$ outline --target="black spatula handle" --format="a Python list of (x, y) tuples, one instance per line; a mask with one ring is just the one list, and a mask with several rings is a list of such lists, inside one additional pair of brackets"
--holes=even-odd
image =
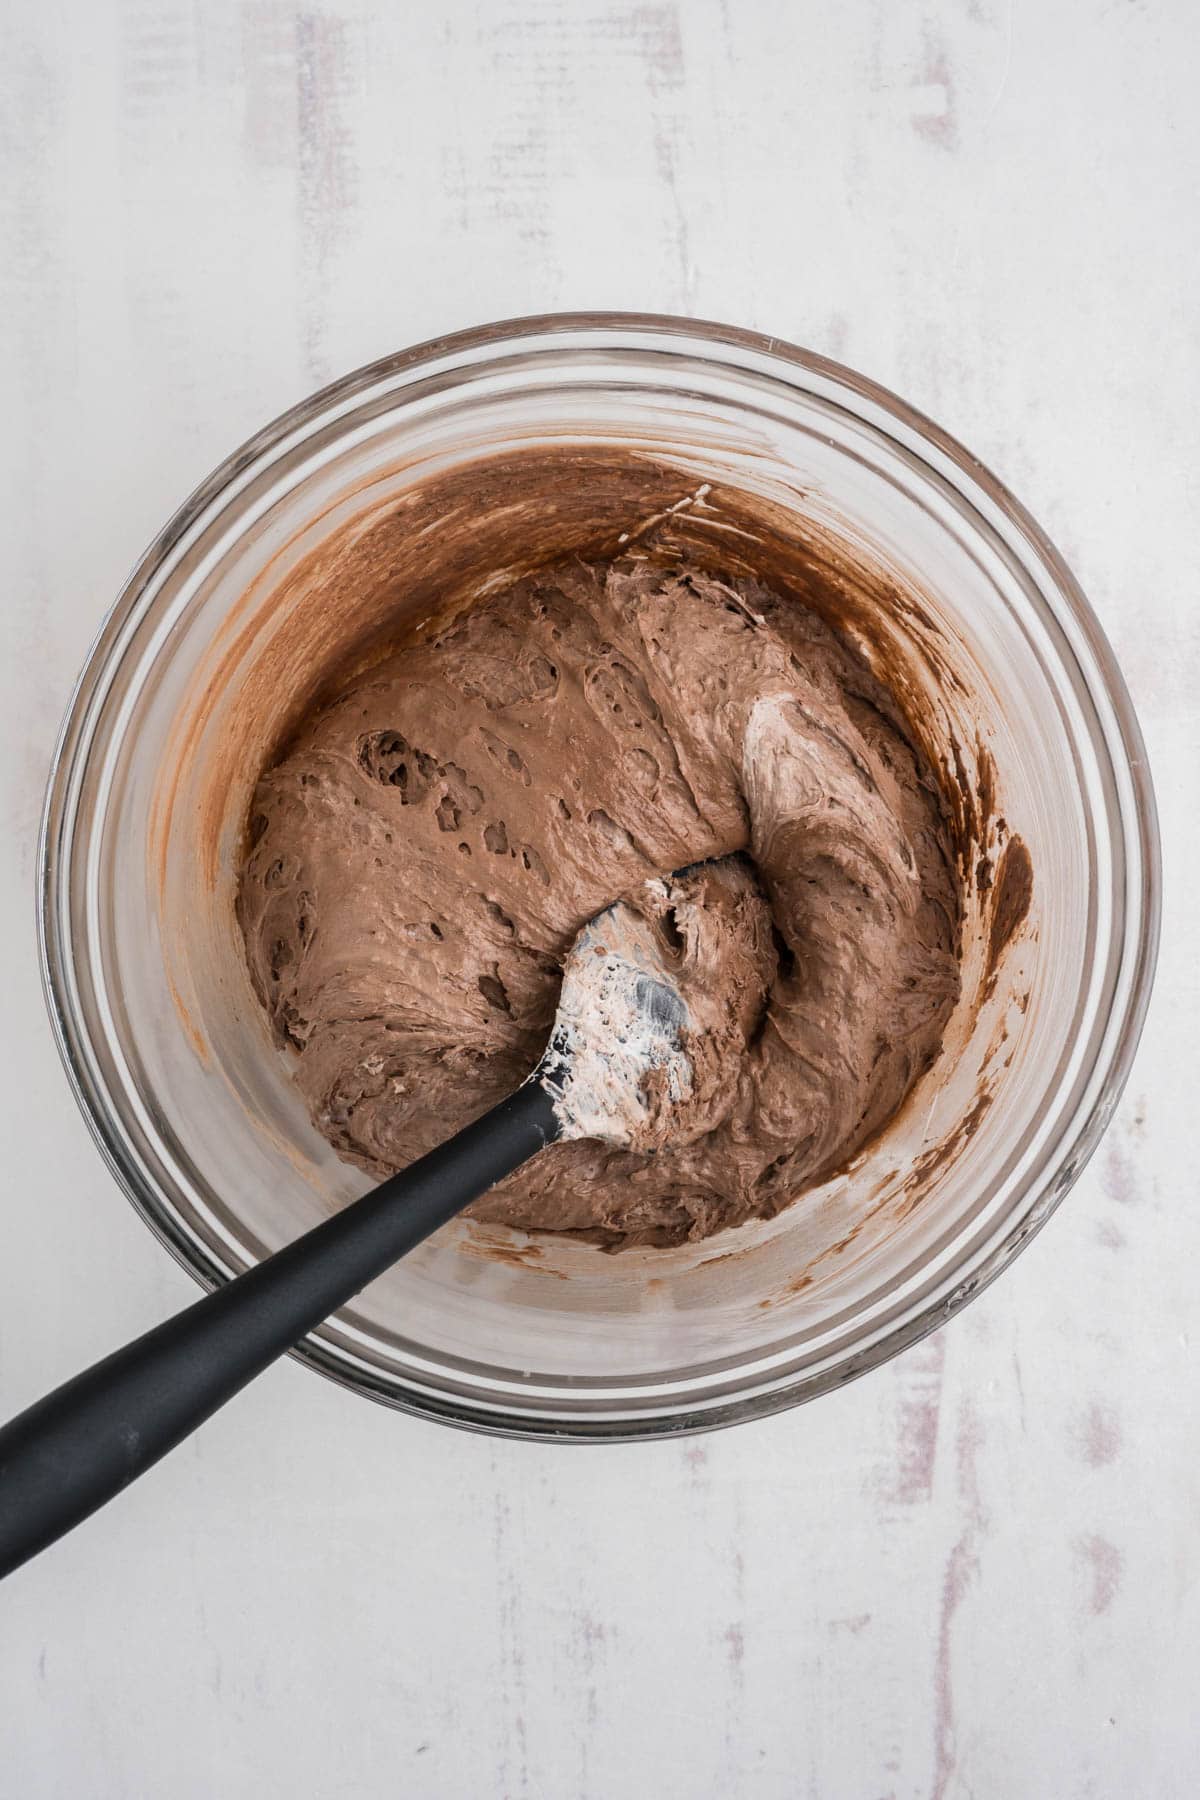
[(0, 1429), (0, 1576), (6, 1574), (80, 1522), (180, 1442), (251, 1379), (442, 1224), (559, 1134), (551, 1099), (539, 1082), (530, 1082), (459, 1134), (289, 1246), (58, 1388)]

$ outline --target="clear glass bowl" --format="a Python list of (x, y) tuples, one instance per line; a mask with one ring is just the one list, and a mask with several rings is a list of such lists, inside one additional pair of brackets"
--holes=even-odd
[[(914, 674), (908, 702), (939, 731), (991, 750), (1007, 825), (1029, 844), (1035, 871), (1034, 907), (981, 1006), (986, 967), (975, 954), (942, 1061), (884, 1135), (837, 1177), (780, 1216), (687, 1248), (616, 1255), (456, 1221), (298, 1349), (305, 1362), (376, 1399), (467, 1426), (518, 1435), (616, 1439), (722, 1425), (806, 1400), (871, 1368), (943, 1322), (1008, 1264), (1068, 1190), (1106, 1125), (1128, 1072), (1148, 998), (1157, 943), (1159, 868), (1153, 797), (1139, 730), (1108, 644), (1072, 576), (1034, 521), (974, 458), (899, 400), (853, 372), (771, 338), (695, 321), (627, 315), (565, 315), (509, 322), (435, 341), (352, 374), (288, 413), (231, 456), (178, 512), (139, 564), (100, 632), (69, 708), (48, 792), (42, 847), (42, 951), (47, 998), (70, 1079), (104, 1156), (145, 1220), (202, 1283), (219, 1282), (285, 1242), (366, 1186), (313, 1132), (248, 986), (232, 918), (235, 848), (256, 768), (236, 752), (249, 716), (280, 717), (300, 668), (288, 662), (287, 575), (324, 535), (350, 518), (394, 505), (421, 480), (479, 457), (553, 446), (603, 447), (679, 469), (681, 490), (715, 480), (856, 546), (921, 596), (921, 607), (894, 625)], [(933, 679), (913, 621), (919, 612), (941, 632), (958, 680)]]

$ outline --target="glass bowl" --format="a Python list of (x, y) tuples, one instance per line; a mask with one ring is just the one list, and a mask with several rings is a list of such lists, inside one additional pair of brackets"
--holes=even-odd
[[(988, 952), (988, 885), (973, 888), (963, 995), (941, 1060), (883, 1134), (831, 1180), (778, 1216), (685, 1248), (620, 1253), (456, 1220), (297, 1349), (309, 1365), (384, 1402), (469, 1427), (533, 1437), (622, 1439), (724, 1425), (809, 1399), (875, 1366), (942, 1323), (1010, 1262), (1068, 1190), (1107, 1125), (1131, 1063), (1149, 994), (1157, 942), (1159, 860), (1152, 790), (1138, 726), (1110, 648), (1068, 568), (1027, 513), (972, 456), (900, 401), (860, 375), (772, 338), (684, 319), (598, 313), (516, 320), (436, 340), (353, 373), (295, 408), (234, 453), (181, 508), (142, 559), (101, 630), (73, 697), (52, 768), (41, 847), (41, 945), (47, 998), (66, 1068), (101, 1151), (144, 1219), (203, 1284), (222, 1281), (278, 1247), (369, 1185), (314, 1133), (248, 984), (233, 917), (237, 848), (256, 771), (255, 751), (297, 701), (313, 645), (347, 624), (310, 572), (328, 535), (388, 529), (446, 474), (488, 457), (533, 470), (550, 451), (581, 458), (565, 544), (588, 550), (588, 469), (624, 470), (672, 492), (739, 495), (765, 535), (827, 536), (889, 577), (897, 602), (886, 622), (909, 716), (976, 828), (990, 870), (1013, 834), (1027, 844), (1035, 871), (1031, 911), (998, 963)], [(485, 507), (477, 517), (424, 520), (435, 575), (452, 529), (469, 549), (455, 566), (465, 591), (493, 571), (500, 524)]]

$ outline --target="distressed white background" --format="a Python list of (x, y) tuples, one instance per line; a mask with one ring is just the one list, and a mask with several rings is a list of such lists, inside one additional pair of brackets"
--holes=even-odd
[(341, 370), (444, 329), (551, 307), (686, 310), (768, 330), (857, 364), (931, 413), (1010, 481), (1068, 555), (1113, 639), (1141, 712), (1162, 804), (1167, 887), (1164, 956), (1145, 1043), (1116, 1126), (1070, 1200), (1009, 1276), (942, 1334), (854, 1388), (787, 1417), (685, 1444), (584, 1451), (502, 1444), (393, 1416), (283, 1365), (119, 1503), (9, 1582), (0, 1595), (0, 1788), (14, 1800), (499, 1799), (884, 1799), (1142, 1800), (1194, 1795), (1200, 1758), (1200, 1459), (1195, 902), (1200, 781), (1200, 312), (1198, 30), (1193, 0), (662, 0), (429, 0), (413, 3), (5, 0), (0, 75), (0, 531), (4, 1199), (0, 1211), (0, 1411), (5, 1415), (195, 1292), (118, 1195), (74, 1113), (42, 1013), (32, 927), (36, 816), (57, 722), (92, 633), (135, 556), (191, 485), (258, 424)]

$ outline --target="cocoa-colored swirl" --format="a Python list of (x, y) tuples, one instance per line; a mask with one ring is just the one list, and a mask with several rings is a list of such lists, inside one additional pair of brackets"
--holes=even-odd
[(407, 1163), (508, 1092), (535, 1064), (553, 1017), (561, 957), (581, 924), (616, 898), (700, 860), (739, 854), (771, 915), (738, 913), (737, 1059), (713, 1063), (702, 1135), (643, 1154), (589, 1142), (554, 1146), (476, 1204), (478, 1216), (536, 1229), (587, 1232), (608, 1245), (673, 1243), (780, 1210), (885, 1124), (936, 1052), (959, 989), (960, 889), (940, 795), (889, 696), (846, 645), (798, 601), (757, 584), (628, 558), (608, 565), (563, 565), (482, 601), (434, 638), (395, 650), (304, 724), (283, 759), (258, 782), (238, 906), (251, 972), (278, 1037), (296, 1051), (296, 1078), (318, 1126), (339, 1151), (379, 1176)]

